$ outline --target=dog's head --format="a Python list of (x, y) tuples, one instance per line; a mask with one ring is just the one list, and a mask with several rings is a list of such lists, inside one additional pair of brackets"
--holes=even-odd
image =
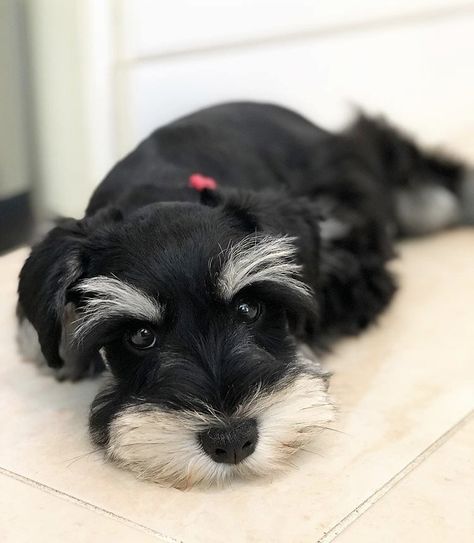
[(106, 217), (67, 222), (54, 229), (32, 252), (20, 275), (20, 304), (37, 331), (43, 353), (51, 366), (62, 366), (65, 353), (74, 353), (74, 360), (92, 359), (99, 352), (111, 375), (109, 384), (93, 403), (90, 421), (93, 440), (104, 447), (108, 457), (148, 479), (179, 487), (223, 482), (234, 477), (266, 474), (286, 465), (291, 454), (312, 438), (319, 428), (331, 419), (332, 409), (326, 393), (326, 382), (318, 365), (304, 356), (299, 345), (302, 326), (315, 318), (315, 296), (302, 278), (295, 239), (272, 233), (259, 232), (250, 219), (222, 205), (209, 206), (185, 203), (162, 203), (146, 206), (125, 217), (109, 212)]

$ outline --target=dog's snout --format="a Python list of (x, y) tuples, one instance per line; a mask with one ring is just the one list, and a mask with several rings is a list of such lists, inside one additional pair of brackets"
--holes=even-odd
[(254, 419), (249, 419), (237, 424), (224, 428), (213, 427), (199, 434), (199, 441), (204, 451), (216, 462), (220, 463), (237, 464), (252, 454), (255, 450), (258, 439), (258, 433), (257, 424)]

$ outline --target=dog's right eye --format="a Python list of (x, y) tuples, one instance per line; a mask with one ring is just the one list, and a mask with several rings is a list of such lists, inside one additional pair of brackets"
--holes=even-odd
[(140, 328), (130, 331), (127, 337), (127, 340), (132, 347), (136, 349), (143, 350), (152, 348), (156, 342), (156, 336), (154, 332), (148, 328), (144, 327), (140, 327)]
[(238, 315), (242, 321), (249, 323), (255, 322), (259, 318), (261, 314), (262, 308), (261, 304), (257, 302), (252, 302), (245, 300), (239, 300), (236, 305), (236, 310)]

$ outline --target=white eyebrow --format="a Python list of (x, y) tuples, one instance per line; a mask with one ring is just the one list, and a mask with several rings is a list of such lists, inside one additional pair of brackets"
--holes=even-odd
[(134, 318), (158, 324), (162, 320), (163, 308), (158, 302), (138, 288), (116, 278), (104, 276), (98, 276), (86, 279), (79, 283), (75, 289), (91, 297), (86, 299), (85, 303), (78, 311), (79, 317), (75, 322), (74, 341), (81, 341), (99, 322), (106, 318), (122, 316)]
[(280, 284), (292, 289), (305, 296), (312, 295), (310, 287), (303, 282), (301, 278), (302, 266), (296, 262), (297, 247), (294, 243), (295, 238), (284, 236), (276, 236), (252, 234), (232, 245), (224, 252), (224, 262), (218, 278), (218, 289), (225, 301), (233, 298), (237, 292), (253, 283), (266, 281)]

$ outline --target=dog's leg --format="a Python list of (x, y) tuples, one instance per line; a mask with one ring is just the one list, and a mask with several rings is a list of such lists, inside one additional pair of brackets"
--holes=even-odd
[(88, 356), (84, 356), (77, 347), (73, 347), (72, 342), (72, 333), (75, 314), (70, 305), (65, 310), (63, 319), (63, 327), (59, 349), (64, 365), (59, 368), (50, 368), (41, 350), (37, 331), (23, 313), (20, 306), (17, 307), (17, 315), (18, 323), (16, 339), (20, 354), (25, 361), (33, 362), (43, 372), (53, 376), (59, 381), (77, 381), (81, 379), (94, 376), (102, 372), (104, 368), (104, 364), (99, 353), (95, 353)]
[(382, 120), (361, 116), (345, 133), (354, 151), (353, 160), (359, 164), (371, 164), (373, 177), (392, 201), (392, 208), (399, 235), (407, 236), (424, 235), (454, 226), (465, 224), (474, 224), (474, 170), (469, 168), (461, 162), (437, 152), (424, 151), (409, 138)]
[(470, 225), (474, 224), (474, 173), (464, 169), (462, 174), (446, 180), (453, 180), (452, 188), (448, 188), (444, 183), (440, 183), (435, 180), (421, 182), (413, 186), (397, 189), (395, 196), (395, 206), (397, 219), (402, 235), (420, 235), (429, 234), (453, 226), (465, 224)]
[(389, 304), (396, 289), (396, 285), (393, 275), (386, 269), (386, 264), (392, 255), (391, 249), (392, 245), (390, 237), (379, 224), (367, 220), (363, 226), (355, 227), (350, 221), (354, 219), (352, 213), (345, 230), (342, 221), (338, 229), (334, 228), (334, 223), (330, 229), (323, 221), (321, 229), (321, 255), (319, 302), (321, 311), (320, 333), (325, 340), (329, 342), (341, 335), (356, 335), (376, 320), (379, 315)]

